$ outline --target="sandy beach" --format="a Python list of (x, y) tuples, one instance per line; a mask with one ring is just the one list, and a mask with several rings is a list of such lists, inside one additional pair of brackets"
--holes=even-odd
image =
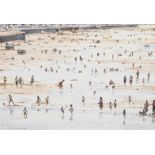
[[(148, 114), (144, 116), (139, 116), (139, 111), (142, 111), (146, 100), (151, 104), (155, 97), (155, 33), (153, 25), (141, 25), (136, 27), (119, 27), (107, 29), (81, 29), (74, 31), (65, 31), (49, 33), (28, 34), (25, 41), (12, 41), (16, 48), (13, 50), (5, 50), (5, 43), (0, 43), (0, 129), (155, 129), (155, 117), (151, 115), (152, 111), (152, 107), (150, 104)], [(16, 86), (15, 81), (15, 76), (22, 77), (24, 82), (22, 88)], [(9, 102), (8, 95), (11, 94), (16, 106), (8, 106)], [(103, 108), (101, 111), (98, 106), (99, 98), (103, 96)], [(28, 112), (28, 118), (24, 120), (23, 113), (23, 107), (26, 107)], [(58, 83), (64, 79), (63, 89), (59, 90)], [(16, 52), (21, 49), (26, 50), (26, 54), (21, 55)], [(36, 99), (39, 95), (41, 99), (41, 105), (36, 105)], [(74, 109), (73, 114), (70, 114), (69, 107), (71, 103)], [(126, 74), (128, 81), (124, 87), (123, 78)], [(31, 76), (34, 76), (35, 81), (33, 85), (30, 85)], [(45, 105), (45, 98), (49, 95), (49, 104)], [(133, 77), (132, 85), (128, 83), (131, 74)], [(140, 73), (138, 81), (136, 81), (136, 73), (138, 70)], [(115, 89), (108, 83), (111, 79), (114, 83)], [(7, 78), (6, 88), (3, 81), (5, 75)], [(64, 114), (63, 116), (59, 108), (64, 107)], [(117, 102), (117, 107), (115, 108), (113, 103), (116, 98)], [(131, 103), (127, 100), (130, 95), (132, 98)], [(81, 100), (83, 95), (85, 99), (84, 105)], [(148, 73), (150, 73), (150, 79), (147, 80)], [(127, 115), (123, 116), (124, 108)], [(112, 107), (110, 108), (109, 102), (112, 102)], [(152, 52), (151, 56), (148, 54)]]

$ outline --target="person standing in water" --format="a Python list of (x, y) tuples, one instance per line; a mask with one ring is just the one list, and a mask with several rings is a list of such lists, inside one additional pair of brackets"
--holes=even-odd
[(152, 112), (154, 116), (155, 113), (155, 100), (153, 100), (152, 107)]
[(82, 96), (82, 102), (84, 106), (85, 104), (85, 98), (86, 97)]
[(110, 100), (109, 104), (109, 108), (112, 109), (112, 104)]
[(49, 103), (49, 97), (48, 95), (45, 99), (45, 101), (46, 107)]
[(39, 96), (37, 96), (36, 104), (39, 106), (41, 102), (41, 100)]
[(149, 104), (147, 99), (144, 105), (143, 113), (147, 114), (146, 113), (148, 112)]
[(74, 112), (73, 105), (71, 103), (70, 106), (69, 110), (71, 114), (70, 117), (70, 121), (74, 120), (73, 119), (73, 110)]
[(70, 85), (70, 89), (74, 88), (73, 87), (72, 82)]
[(99, 103), (98, 102), (100, 110), (104, 109), (103, 108), (103, 98), (101, 97), (100, 96)]
[(28, 112), (26, 107), (25, 106), (23, 110), (24, 118), (27, 118), (27, 114)]
[(92, 83), (90, 80), (89, 83), (90, 88)]
[(73, 107), (73, 105), (71, 103), (70, 106), (69, 110), (72, 116), (74, 110)]
[(64, 108), (63, 105), (60, 109), (61, 112), (64, 116)]
[(72, 92), (73, 86), (71, 82), (70, 84), (71, 94)]
[(96, 94), (96, 90), (94, 91), (93, 92), (94, 98)]
[(62, 116), (62, 120), (64, 117), (64, 111), (65, 113), (63, 105), (60, 109)]
[(126, 115), (126, 111), (127, 110), (123, 109), (123, 114), (124, 118)]
[(117, 106), (117, 102), (115, 98), (114, 103), (114, 108), (118, 107)]

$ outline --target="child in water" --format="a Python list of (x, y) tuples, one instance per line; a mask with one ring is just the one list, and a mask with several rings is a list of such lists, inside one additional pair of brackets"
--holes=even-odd
[(74, 111), (72, 104), (70, 104), (70, 106), (69, 110), (71, 113), (72, 115), (73, 113), (73, 109)]

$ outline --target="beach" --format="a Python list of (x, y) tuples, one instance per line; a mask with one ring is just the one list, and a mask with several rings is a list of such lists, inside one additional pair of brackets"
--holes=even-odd
[[(57, 32), (46, 32), (34, 34), (26, 34), (26, 41), (13, 41), (15, 48), (14, 50), (5, 50), (5, 43), (1, 43), (0, 48), (0, 129), (89, 129), (155, 129), (155, 118), (152, 114), (152, 105), (149, 106), (148, 114), (144, 116), (139, 115), (139, 111), (142, 111), (146, 100), (151, 104), (155, 97), (155, 33), (153, 25), (141, 25), (136, 27), (117, 27), (108, 29), (79, 29), (75, 31), (64, 30)], [(15, 86), (15, 76), (23, 78), (24, 82), (22, 88)], [(11, 94), (16, 105), (8, 105), (8, 95)], [(98, 106), (99, 98), (103, 96), (103, 108), (101, 111)], [(26, 107), (28, 112), (28, 118), (24, 120), (23, 113), (23, 107)], [(58, 83), (64, 79), (63, 88), (59, 90)], [(36, 99), (38, 95), (41, 99), (41, 105), (36, 105)], [(7, 76), (7, 83), (5, 89), (3, 82), (3, 76)], [(128, 82), (130, 75), (134, 76), (132, 85)], [(74, 109), (73, 114), (70, 114), (69, 107), (71, 103)], [(33, 85), (30, 85), (31, 76), (34, 76), (35, 81)], [(49, 104), (45, 105), (45, 98), (49, 95)], [(127, 82), (124, 86), (123, 80), (123, 76), (127, 76)], [(21, 55), (17, 51), (21, 49), (27, 52)], [(138, 81), (136, 79), (136, 73), (138, 70), (140, 73)], [(115, 98), (117, 101), (117, 109), (113, 105)], [(59, 108), (64, 107), (64, 114), (63, 116)], [(114, 81), (114, 88), (109, 83), (110, 80)], [(83, 95), (85, 98), (85, 103), (80, 102)], [(128, 100), (129, 96), (133, 97), (130, 104)], [(109, 108), (109, 102), (112, 102), (112, 108)], [(148, 73), (150, 73), (150, 79), (147, 80)], [(126, 116), (123, 115), (124, 108), (126, 111)], [(152, 52), (151, 56), (148, 54)]]

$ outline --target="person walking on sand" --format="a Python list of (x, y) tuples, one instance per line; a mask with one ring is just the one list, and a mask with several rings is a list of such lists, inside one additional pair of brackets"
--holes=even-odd
[(16, 75), (15, 80), (16, 89), (18, 86), (18, 77)]
[(147, 84), (150, 80), (150, 73), (148, 73), (147, 76)]
[(130, 104), (132, 100), (131, 96), (128, 96), (128, 100), (129, 104)]
[(130, 74), (129, 80), (129, 84), (132, 85), (133, 80), (133, 76), (131, 75)]
[(20, 88), (22, 88), (23, 82), (24, 84), (22, 77), (20, 77), (19, 80)]
[(63, 87), (63, 84), (65, 80), (60, 81), (58, 84), (59, 89), (60, 87), (60, 91)]
[(123, 78), (124, 86), (126, 86), (127, 79), (126, 74)]
[(30, 85), (32, 86), (33, 85), (35, 80), (33, 74), (30, 81)]
[(7, 80), (6, 76), (4, 76), (3, 80), (4, 88), (6, 88)]
[(12, 104), (15, 105), (11, 95), (9, 93), (9, 105), (10, 107), (10, 103), (14, 103)]
[(140, 80), (139, 79), (140, 72), (138, 70), (136, 73), (136, 81)]
[(28, 112), (26, 107), (25, 106), (23, 110), (24, 118), (27, 118), (27, 114)]
[(117, 100), (115, 98), (114, 103), (114, 108), (118, 107), (117, 106)]
[(112, 109), (112, 104), (110, 100), (109, 104), (109, 108)]

